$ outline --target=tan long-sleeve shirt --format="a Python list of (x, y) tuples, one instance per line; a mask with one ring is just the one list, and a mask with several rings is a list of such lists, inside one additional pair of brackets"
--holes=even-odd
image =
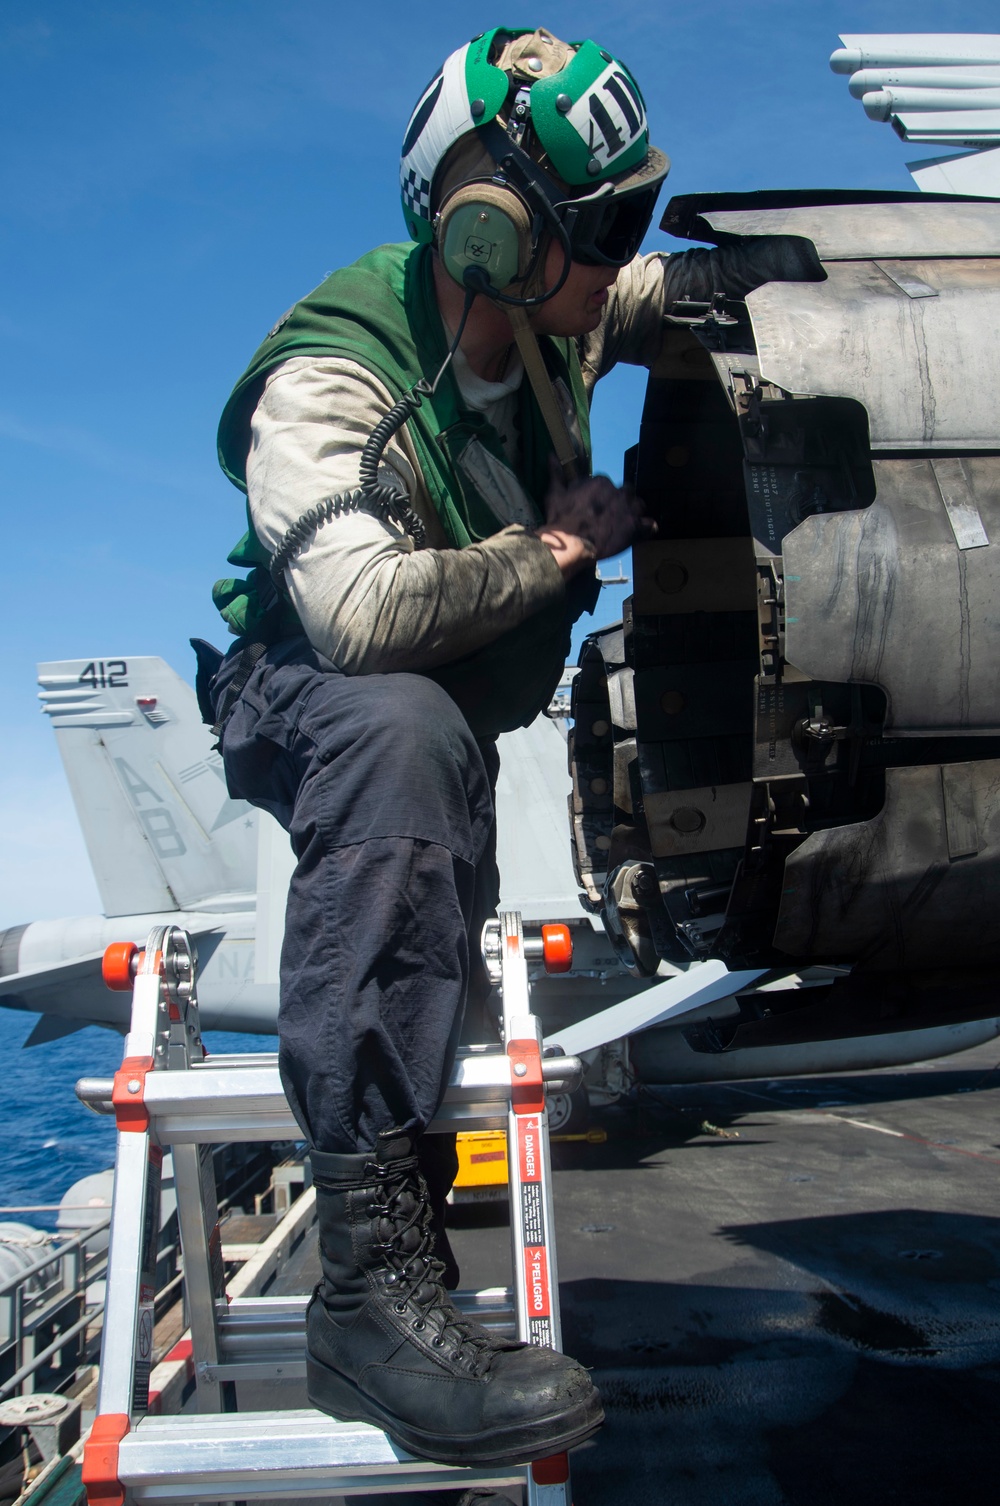
[[(518, 480), (516, 438), (511, 419), (523, 370), (516, 355), (504, 382), (484, 383), (461, 361), (455, 372), (466, 404), (483, 412), (504, 440), (509, 466), (501, 465), (484, 450), (464, 457), (493, 508), (509, 525), (487, 540), (457, 550), (447, 545), (404, 426), (386, 448), (381, 479), (402, 489), (427, 528), (429, 547), (417, 551), (402, 529), (364, 512), (347, 513), (322, 524), (290, 561), (285, 576), (293, 602), (313, 645), (349, 674), (429, 669), (476, 651), (563, 595), (564, 583), (552, 553), (528, 527), (537, 513)], [(324, 498), (358, 488), (360, 455), (372, 430), (393, 404), (393, 397), (377, 378), (355, 362), (336, 358), (297, 357), (271, 372), (252, 419), (252, 445), (246, 468), (250, 509), (259, 538), (273, 552), (289, 526)], [(617, 276), (599, 329), (578, 341), (587, 393), (618, 362), (652, 365), (660, 346), (664, 306), (670, 294), (670, 258), (658, 254), (637, 259)]]

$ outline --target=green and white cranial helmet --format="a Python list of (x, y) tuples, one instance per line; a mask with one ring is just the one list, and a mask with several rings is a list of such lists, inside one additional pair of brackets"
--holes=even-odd
[(419, 98), (405, 134), (400, 170), (403, 213), (412, 238), (430, 244), (441, 191), (441, 170), (453, 148), (466, 139), (477, 142), (493, 163), (503, 164), (512, 187), (525, 199), (529, 211), (565, 228), (574, 260), (624, 266), (635, 254), (650, 221), (658, 192), (670, 165), (665, 155), (650, 145), (644, 99), (628, 67), (590, 40), (565, 44), (547, 32), (495, 28), (452, 53)]

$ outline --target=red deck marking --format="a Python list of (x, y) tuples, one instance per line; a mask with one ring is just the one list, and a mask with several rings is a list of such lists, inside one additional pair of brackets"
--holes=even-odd
[[(1000, 1165), (1000, 1158), (955, 1145), (950, 1145), (929, 1140), (912, 1133), (893, 1130), (884, 1130), (888, 1135), (933, 1149), (944, 1151)], [(754, 1092), (727, 1082), (719, 1085), (742, 1095), (756, 1098), (769, 1104), (773, 1107), (787, 1108), (788, 1106), (778, 1099), (760, 1092)], [(858, 1123), (843, 1115), (806, 1105), (799, 1105), (798, 1110), (847, 1124)], [(873, 1126), (874, 1130), (881, 1131), (881, 1127)]]
[[(152, 1415), (158, 1415), (161, 1411), (163, 1387), (170, 1385), (179, 1370), (183, 1370), (186, 1383), (193, 1382), (195, 1375), (193, 1348), (191, 1337), (185, 1337), (178, 1340), (173, 1347), (161, 1360), (153, 1371), (153, 1376), (159, 1376), (162, 1382), (160, 1387), (150, 1390), (147, 1410)], [(165, 1376), (163, 1372), (167, 1367), (171, 1367), (171, 1373)]]

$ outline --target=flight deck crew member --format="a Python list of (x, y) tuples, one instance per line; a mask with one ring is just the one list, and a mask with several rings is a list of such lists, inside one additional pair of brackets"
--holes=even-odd
[(247, 580), (219, 582), (215, 598), (238, 638), (211, 688), (230, 791), (271, 812), (289, 831), (297, 862), (287, 901), (279, 1022), (281, 1080), (309, 1145), (317, 1196), (322, 1278), (307, 1315), (309, 1400), (335, 1417), (375, 1424), (414, 1454), (454, 1464), (520, 1462), (573, 1447), (600, 1426), (602, 1403), (586, 1371), (568, 1356), (499, 1338), (460, 1314), (447, 1294), (449, 1254), (422, 1169), (441, 1195), (447, 1182), (427, 1128), (443, 1097), (469, 993), (479, 980), (479, 929), (498, 901), (492, 818), (497, 734), (530, 723), (550, 700), (565, 664), (573, 621), (596, 600), (594, 561), (619, 553), (649, 527), (631, 493), (590, 474), (589, 405), (595, 382), (618, 361), (650, 365), (659, 351), (664, 312), (677, 300), (741, 295), (771, 279), (822, 276), (808, 242), (774, 236), (717, 250), (636, 257), (669, 163), (649, 142), (643, 97), (628, 67), (590, 40), (568, 46), (550, 34), (495, 28), (453, 53), (419, 98), (403, 142), (400, 189), (411, 243), (381, 247), (328, 278), (276, 324), (233, 391), (219, 429), (221, 464), (248, 496), (249, 530), (230, 560), (253, 567)]

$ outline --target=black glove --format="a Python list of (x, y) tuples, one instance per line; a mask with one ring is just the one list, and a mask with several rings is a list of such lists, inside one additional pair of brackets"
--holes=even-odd
[(669, 255), (665, 268), (665, 305), (667, 309), (675, 302), (710, 302), (717, 293), (731, 299), (742, 299), (750, 292), (770, 281), (817, 282), (826, 280), (827, 276), (812, 241), (802, 235), (768, 235), (734, 237), (712, 250), (697, 248)]
[(566, 483), (559, 464), (553, 457), (550, 463), (550, 485), (544, 506), (547, 526), (588, 540), (594, 545), (594, 558), (599, 560), (612, 557), (627, 548), (634, 540), (652, 536), (656, 531), (656, 525), (644, 515), (644, 505), (630, 488), (616, 486), (607, 476), (598, 475)]

